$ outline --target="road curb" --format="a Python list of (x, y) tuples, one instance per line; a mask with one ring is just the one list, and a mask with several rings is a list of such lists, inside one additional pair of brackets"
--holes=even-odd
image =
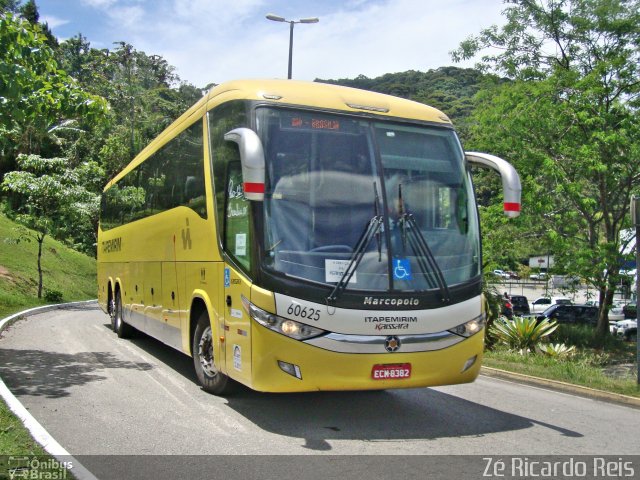
[[(43, 448), (43, 449), (62, 464), (71, 464), (74, 466), (69, 471), (77, 480), (98, 480), (94, 475), (58, 443), (53, 437), (31, 414), (18, 399), (8, 388), (0, 376), (0, 395), (10, 409), (20, 420), (31, 435)], [(88, 304), (96, 302), (95, 299), (87, 301), (72, 302), (32, 308), (12, 315), (0, 320), (0, 334), (6, 328), (16, 321), (29, 316), (50, 311), (64, 308), (70, 306)]]
[(559, 381), (530, 376), (523, 374), (511, 372), (490, 367), (482, 366), (480, 373), (482, 375), (540, 387), (580, 396), (640, 409), (640, 398), (633, 397), (590, 388)]

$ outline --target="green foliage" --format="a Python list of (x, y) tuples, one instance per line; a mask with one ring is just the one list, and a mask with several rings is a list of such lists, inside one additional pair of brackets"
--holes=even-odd
[(550, 357), (559, 358), (563, 358), (567, 357), (571, 355), (575, 352), (575, 346), (568, 346), (562, 343), (541, 343), (536, 346), (536, 351)]
[[(512, 81), (487, 84), (477, 98), (477, 107), (472, 117), (472, 139), (474, 149), (490, 151), (516, 163), (523, 186), (523, 220), (527, 237), (555, 254), (556, 268), (586, 279), (600, 290), (601, 310), (598, 326), (599, 335), (607, 335), (608, 325), (604, 305), (610, 304), (618, 281), (618, 272), (624, 259), (620, 254), (620, 231), (630, 226), (628, 211), (631, 194), (640, 192), (640, 119), (637, 113), (640, 105), (640, 2), (617, 0), (571, 0), (535, 2), (515, 0), (504, 10), (508, 22), (501, 28), (491, 27), (464, 42), (454, 54), (454, 59), (468, 59), (487, 49), (490, 53), (482, 58), (482, 68), (506, 75)], [(486, 251), (493, 254), (490, 244), (486, 243)]]
[(609, 352), (616, 351), (626, 350), (626, 347), (618, 337), (611, 335), (599, 336), (593, 326), (589, 325), (578, 325), (560, 324), (553, 337), (554, 341), (565, 343), (565, 344), (575, 346), (579, 349), (593, 349), (609, 351)]
[(609, 358), (598, 353), (594, 354), (587, 351), (578, 351), (568, 358), (559, 358), (542, 355), (531, 355), (523, 356), (511, 350), (498, 348), (490, 352), (486, 352), (483, 358), (483, 364), (492, 367), (542, 378), (551, 379), (611, 392), (638, 397), (640, 396), (640, 390), (637, 385), (635, 375), (619, 376), (612, 376), (604, 373), (603, 369), (621, 359), (615, 358)]
[(63, 299), (63, 293), (60, 291), (56, 290), (44, 289), (44, 297), (45, 301), (52, 303), (61, 303)]
[[(40, 444), (33, 439), (21, 421), (9, 408), (3, 400), (0, 400), (0, 450), (6, 456), (10, 455), (29, 456), (35, 455), (42, 456), (43, 460), (45, 459), (47, 454)], [(6, 477), (3, 471), (3, 478), (11, 478), (11, 473), (7, 473)]]
[(38, 26), (7, 13), (0, 16), (0, 102), (3, 106), (0, 110), (0, 173), (14, 167), (15, 153), (40, 153), (53, 143), (49, 135), (54, 129), (67, 120), (75, 118), (82, 118), (86, 121), (96, 121), (103, 116), (106, 110), (106, 103), (101, 97), (87, 93), (57, 65), (55, 52), (47, 43), (47, 38)]
[[(24, 309), (45, 304), (44, 299), (38, 300), (37, 296), (38, 280), (37, 264), (34, 260), (38, 250), (38, 243), (32, 239), (35, 233), (19, 225), (0, 213), (0, 318)], [(47, 289), (62, 292), (64, 301), (75, 301), (96, 298), (96, 264), (93, 258), (73, 250), (49, 237), (45, 237), (43, 244), (42, 269), (45, 276)]]
[(86, 241), (91, 238), (94, 244), (99, 204), (99, 196), (88, 190), (85, 185), (95, 181), (95, 177), (101, 178), (101, 171), (96, 165), (84, 164), (76, 169), (66, 168), (67, 160), (62, 158), (44, 159), (37, 155), (20, 155), (17, 160), (19, 170), (6, 173), (0, 187), (6, 192), (11, 193), (15, 206), (13, 217), (17, 222), (33, 230), (38, 244), (37, 264), (39, 273), (38, 298), (42, 297), (43, 273), (41, 266), (42, 245), (46, 235), (71, 236), (83, 235)]
[(554, 321), (550, 322), (546, 319), (540, 322), (537, 321), (535, 317), (515, 317), (512, 321), (502, 318), (497, 320), (493, 325), (495, 334), (499, 341), (508, 346), (512, 349), (524, 354), (535, 351), (535, 346), (556, 330), (558, 324)]

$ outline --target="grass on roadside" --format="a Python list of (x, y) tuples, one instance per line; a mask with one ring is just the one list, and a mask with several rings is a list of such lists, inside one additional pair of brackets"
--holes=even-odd
[[(533, 353), (522, 355), (498, 344), (485, 353), (483, 362), (486, 366), (543, 378), (550, 379), (630, 396), (640, 397), (640, 392), (635, 371), (631, 366), (636, 363), (636, 343), (626, 342), (610, 335), (603, 338), (597, 337), (593, 327), (582, 325), (560, 325), (557, 331), (552, 334), (551, 341), (555, 343), (564, 343), (569, 346), (573, 345), (577, 348), (574, 354), (565, 358), (557, 358)], [(617, 370), (617, 374), (612, 374), (612, 370)]]
[(46, 455), (44, 449), (32, 438), (19, 419), (10, 410), (4, 401), (0, 399), (0, 455)]
[[(45, 299), (37, 299), (38, 274), (37, 269), (37, 244), (35, 240), (28, 241), (21, 233), (20, 227), (9, 219), (4, 214), (0, 214), (0, 319), (18, 311), (48, 303)], [(42, 259), (44, 275), (43, 282), (44, 290), (62, 293), (62, 301), (74, 301), (95, 298), (97, 292), (95, 259), (70, 249), (54, 239), (47, 237), (44, 243)]]

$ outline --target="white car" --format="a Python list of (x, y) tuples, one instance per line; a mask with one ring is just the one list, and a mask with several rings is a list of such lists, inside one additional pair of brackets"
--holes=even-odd
[(507, 279), (511, 278), (511, 275), (508, 273), (504, 271), (499, 269), (495, 269), (492, 273), (497, 276), (503, 278)]
[(619, 304), (614, 304), (609, 311), (608, 316), (609, 321), (612, 322), (616, 322), (624, 319), (623, 306)]
[(530, 309), (531, 313), (540, 313), (542, 312), (552, 305), (557, 304), (567, 305), (571, 305), (572, 301), (568, 298), (562, 297), (540, 297), (532, 302)]
[(612, 333), (619, 336), (624, 338), (625, 340), (629, 340), (633, 337), (637, 337), (637, 320), (627, 319), (616, 322), (611, 328)]
[(539, 272), (541, 273), (537, 273), (529, 275), (530, 280), (543, 281), (547, 280), (547, 274), (544, 272)]

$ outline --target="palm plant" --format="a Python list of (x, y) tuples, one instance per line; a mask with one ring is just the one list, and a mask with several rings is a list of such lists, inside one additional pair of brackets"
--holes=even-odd
[(575, 346), (568, 346), (563, 343), (541, 343), (536, 346), (537, 351), (546, 355), (550, 357), (559, 358), (566, 357), (572, 354), (575, 350)]
[(535, 317), (516, 317), (511, 321), (501, 316), (493, 325), (494, 334), (500, 342), (506, 344), (512, 349), (524, 354), (535, 351), (535, 347), (544, 339), (556, 330), (558, 324), (554, 321), (550, 322), (546, 319), (539, 323)]

